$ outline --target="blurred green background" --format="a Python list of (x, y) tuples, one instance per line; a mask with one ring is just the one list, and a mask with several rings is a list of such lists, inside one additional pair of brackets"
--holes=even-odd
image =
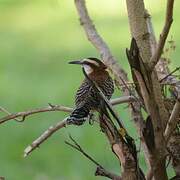
[[(82, 28), (79, 23), (77, 14), (73, 0), (0, 0), (0, 81), (1, 85), (0, 92), (0, 105), (6, 108), (11, 112), (15, 112), (22, 111), (39, 107), (45, 107), (48, 103), (72, 106), (75, 92), (83, 77), (82, 73), (79, 67), (68, 65), (67, 61), (91, 56), (100, 57), (95, 49), (86, 38)], [(50, 112), (35, 115), (30, 117), (23, 123), (18, 123), (14, 121), (10, 121), (0, 126), (0, 176), (4, 176), (8, 180), (71, 180), (91, 180), (95, 179), (94, 174), (96, 167), (90, 162), (77, 152), (64, 144), (64, 140), (67, 140), (69, 133), (92, 155), (106, 168), (118, 173), (119, 169), (119, 164), (111, 152), (108, 142), (100, 130), (97, 124), (91, 126), (87, 123), (81, 127), (69, 127), (60, 131), (53, 136), (37, 150), (32, 153), (29, 157), (23, 158), (23, 149), (43, 132), (47, 128), (51, 125), (64, 118), (67, 114), (60, 112)], [(125, 1), (115, 0), (108, 1), (100, 0), (87, 0), (87, 5), (90, 13), (98, 30), (109, 45), (113, 53), (123, 67), (129, 71), (124, 49), (129, 46), (130, 40), (130, 36)], [(146, 6), (152, 15), (156, 34), (158, 35), (164, 22), (165, 0), (146, 0)], [(178, 8), (180, 5), (180, 1), (175, 1), (174, 22), (170, 34), (176, 42), (176, 51), (171, 54), (172, 63), (171, 69), (175, 68), (178, 64), (180, 53), (180, 40), (178, 16), (180, 16), (180, 12)], [(117, 106), (117, 109), (124, 121), (126, 126), (132, 135), (136, 138), (135, 129), (129, 118), (126, 105)], [(141, 154), (140, 159), (143, 169), (145, 169), (145, 164)], [(117, 89), (114, 97), (121, 96), (120, 92)], [(169, 170), (169, 176), (173, 174), (173, 170)], [(5, 115), (0, 111), (1, 116)], [(100, 180), (105, 178), (98, 177)]]

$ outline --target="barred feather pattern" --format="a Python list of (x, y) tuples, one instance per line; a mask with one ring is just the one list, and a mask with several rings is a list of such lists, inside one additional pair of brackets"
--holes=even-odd
[[(88, 117), (89, 114), (91, 110), (95, 110), (98, 111), (100, 104), (100, 100), (101, 100), (97, 91), (89, 81), (86, 77), (83, 82), (77, 91), (75, 99), (75, 103), (76, 107), (68, 119), (69, 124), (72, 124), (79, 125), (83, 124)], [(114, 91), (114, 86), (112, 78), (109, 75), (106, 71), (102, 73), (97, 73), (93, 75), (90, 78), (95, 81), (104, 94), (107, 98), (108, 99), (110, 99)]]

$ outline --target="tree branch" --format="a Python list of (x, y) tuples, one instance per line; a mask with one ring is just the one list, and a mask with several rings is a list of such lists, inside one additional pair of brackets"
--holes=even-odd
[(163, 51), (166, 40), (172, 23), (173, 21), (173, 12), (174, 0), (167, 0), (166, 13), (165, 24), (162, 31), (160, 35), (159, 41), (157, 45), (157, 47), (151, 59), (150, 64), (150, 68), (151, 70), (154, 69), (155, 66), (159, 60)]
[(33, 141), (31, 145), (29, 145), (26, 149), (25, 147), (24, 153), (24, 157), (27, 157), (31, 152), (37, 148), (39, 148), (40, 144), (41, 144), (46, 140), (53, 134), (58, 130), (64, 127), (66, 127), (67, 123), (67, 118), (66, 118), (62, 121), (61, 121), (54, 125), (49, 127), (44, 133), (35, 140)]

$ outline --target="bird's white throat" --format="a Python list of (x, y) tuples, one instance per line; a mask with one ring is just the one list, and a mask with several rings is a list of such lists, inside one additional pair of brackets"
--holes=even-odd
[(84, 69), (86, 73), (86, 74), (90, 74), (94, 71), (93, 70), (89, 65), (83, 65)]

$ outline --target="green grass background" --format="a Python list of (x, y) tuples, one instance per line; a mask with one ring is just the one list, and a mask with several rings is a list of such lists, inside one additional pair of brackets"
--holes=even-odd
[[(92, 56), (99, 57), (99, 54), (87, 39), (79, 22), (73, 0), (0, 0), (0, 105), (6, 108), (11, 112), (15, 112), (22, 111), (39, 107), (45, 107), (48, 103), (72, 106), (75, 92), (83, 77), (82, 73), (79, 67), (72, 66), (67, 63), (70, 60)], [(87, 123), (81, 127), (69, 127), (58, 132), (42, 145), (39, 150), (34, 151), (28, 158), (23, 158), (23, 149), (43, 132), (47, 128), (51, 125), (64, 118), (67, 114), (60, 112), (50, 112), (48, 113), (43, 113), (28, 117), (24, 123), (19, 123), (10, 121), (0, 126), (0, 176), (4, 176), (8, 180), (85, 180), (92, 180), (97, 178), (94, 177), (95, 165), (90, 162), (74, 150), (64, 144), (64, 140), (68, 140), (68, 133), (75, 137), (85, 150), (95, 157), (102, 165), (108, 169), (118, 173), (119, 169), (119, 165), (116, 159), (112, 154), (108, 142), (100, 130), (97, 124), (91, 126)], [(114, 55), (122, 66), (129, 71), (124, 49), (129, 46), (130, 40), (130, 36), (125, 1), (113, 0), (109, 1), (99, 0), (87, 0), (87, 5), (90, 13), (98, 30), (109, 45)], [(159, 34), (164, 22), (165, 0), (146, 0), (146, 6), (152, 15), (156, 34)], [(174, 22), (170, 34), (176, 42), (176, 51), (171, 54), (172, 63), (170, 67), (172, 69), (178, 66), (180, 53), (180, 43), (179, 24), (178, 19), (180, 15), (180, 1), (175, 1)], [(120, 105), (117, 109), (130, 133), (137, 139), (135, 129), (129, 117), (126, 105)], [(141, 165), (145, 170), (145, 164), (141, 154), (140, 157)], [(114, 97), (121, 96), (120, 92), (117, 89)], [(173, 174), (173, 170), (169, 170), (169, 176)], [(1, 116), (5, 115), (0, 111)], [(99, 176), (97, 179), (104, 179)]]

